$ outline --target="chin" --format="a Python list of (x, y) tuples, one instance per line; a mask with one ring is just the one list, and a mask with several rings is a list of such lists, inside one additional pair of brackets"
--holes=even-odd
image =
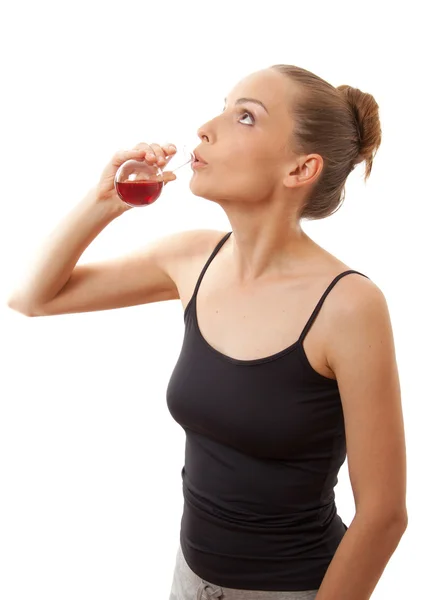
[(208, 186), (199, 185), (195, 184), (191, 181), (189, 187), (190, 191), (194, 196), (202, 198), (209, 201), (218, 202), (217, 195), (215, 197), (212, 192), (209, 190)]
[(197, 173), (194, 173), (194, 174), (190, 181), (189, 186), (190, 191), (196, 196), (206, 197), (203, 195), (208, 191), (209, 187), (206, 183), (204, 184), (200, 181)]

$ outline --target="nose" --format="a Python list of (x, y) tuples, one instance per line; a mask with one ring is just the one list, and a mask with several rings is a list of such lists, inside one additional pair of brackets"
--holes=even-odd
[(205, 141), (208, 142), (209, 140), (208, 130), (210, 126), (210, 121), (206, 122), (198, 128), (197, 133), (197, 135), (201, 141)]
[(202, 128), (199, 128), (197, 132), (197, 134), (201, 141), (209, 141), (209, 139), (207, 135)]

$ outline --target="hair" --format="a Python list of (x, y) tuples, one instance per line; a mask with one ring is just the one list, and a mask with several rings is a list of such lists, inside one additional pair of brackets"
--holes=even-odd
[(299, 219), (318, 220), (334, 214), (341, 207), (345, 197), (345, 185), (347, 177), (357, 164), (366, 161), (364, 183), (371, 174), (373, 160), (381, 143), (381, 127), (379, 117), (379, 107), (373, 96), (349, 85), (340, 85), (335, 87), (320, 77), (305, 69), (292, 65), (281, 64), (269, 67), (288, 77), (296, 86), (298, 93), (294, 95), (290, 111), (294, 122), (294, 129), (292, 133), (292, 147), (295, 152), (301, 154), (318, 153), (323, 159), (323, 168), (318, 179), (304, 204), (300, 210)]

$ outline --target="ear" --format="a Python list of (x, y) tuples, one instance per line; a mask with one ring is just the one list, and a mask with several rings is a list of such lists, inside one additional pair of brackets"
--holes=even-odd
[(284, 178), (283, 182), (286, 187), (300, 187), (304, 185), (315, 184), (323, 168), (323, 158), (318, 154), (311, 154), (301, 158), (293, 170)]

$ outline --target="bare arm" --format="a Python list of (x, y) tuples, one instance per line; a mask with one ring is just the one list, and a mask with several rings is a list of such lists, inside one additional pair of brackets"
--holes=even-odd
[(9, 307), (28, 316), (45, 316), (113, 309), (180, 298), (176, 280), (187, 260), (217, 242), (219, 232), (208, 230), (193, 230), (177, 232), (151, 240), (142, 247), (123, 256), (108, 260), (78, 265), (76, 264), (83, 252), (104, 227), (121, 213), (119, 208), (104, 208), (91, 191), (63, 220), (47, 240), (38, 254), (35, 263), (23, 283), (9, 299)]
[(108, 260), (78, 265), (74, 269), (70, 278), (57, 295), (44, 303), (29, 309), (26, 314), (30, 316), (47, 316), (63, 314), (106, 310), (175, 299), (180, 297), (176, 281), (178, 274), (183, 269), (187, 257), (197, 254), (206, 242), (214, 235), (209, 229), (177, 232), (152, 240), (142, 247), (123, 256)]
[(63, 219), (45, 241), (21, 284), (10, 297), (7, 306), (25, 314), (33, 314), (36, 308), (45, 304), (57, 295), (69, 279), (76, 264), (87, 247), (107, 225), (121, 213), (113, 204), (108, 203), (97, 200), (95, 188), (92, 188), (86, 195)]
[[(95, 238), (111, 221), (132, 208), (121, 201), (114, 188), (114, 178), (119, 166), (129, 159), (141, 160), (147, 151), (153, 151), (153, 158), (145, 157), (146, 162), (152, 164), (158, 160), (165, 165), (176, 149), (169, 145), (163, 148), (157, 144), (148, 145), (142, 142), (131, 150), (123, 150), (115, 153), (103, 171), (98, 185), (90, 190), (82, 200), (62, 221), (48, 237), (22, 282), (8, 299), (8, 307), (29, 316), (38, 316), (105, 309), (176, 297), (176, 288), (173, 280), (168, 276), (167, 267), (162, 259), (169, 251), (175, 238), (170, 236), (149, 244), (146, 249), (117, 260), (76, 266), (79, 259), (85, 250)], [(164, 171), (164, 185), (176, 178), (173, 173)]]

